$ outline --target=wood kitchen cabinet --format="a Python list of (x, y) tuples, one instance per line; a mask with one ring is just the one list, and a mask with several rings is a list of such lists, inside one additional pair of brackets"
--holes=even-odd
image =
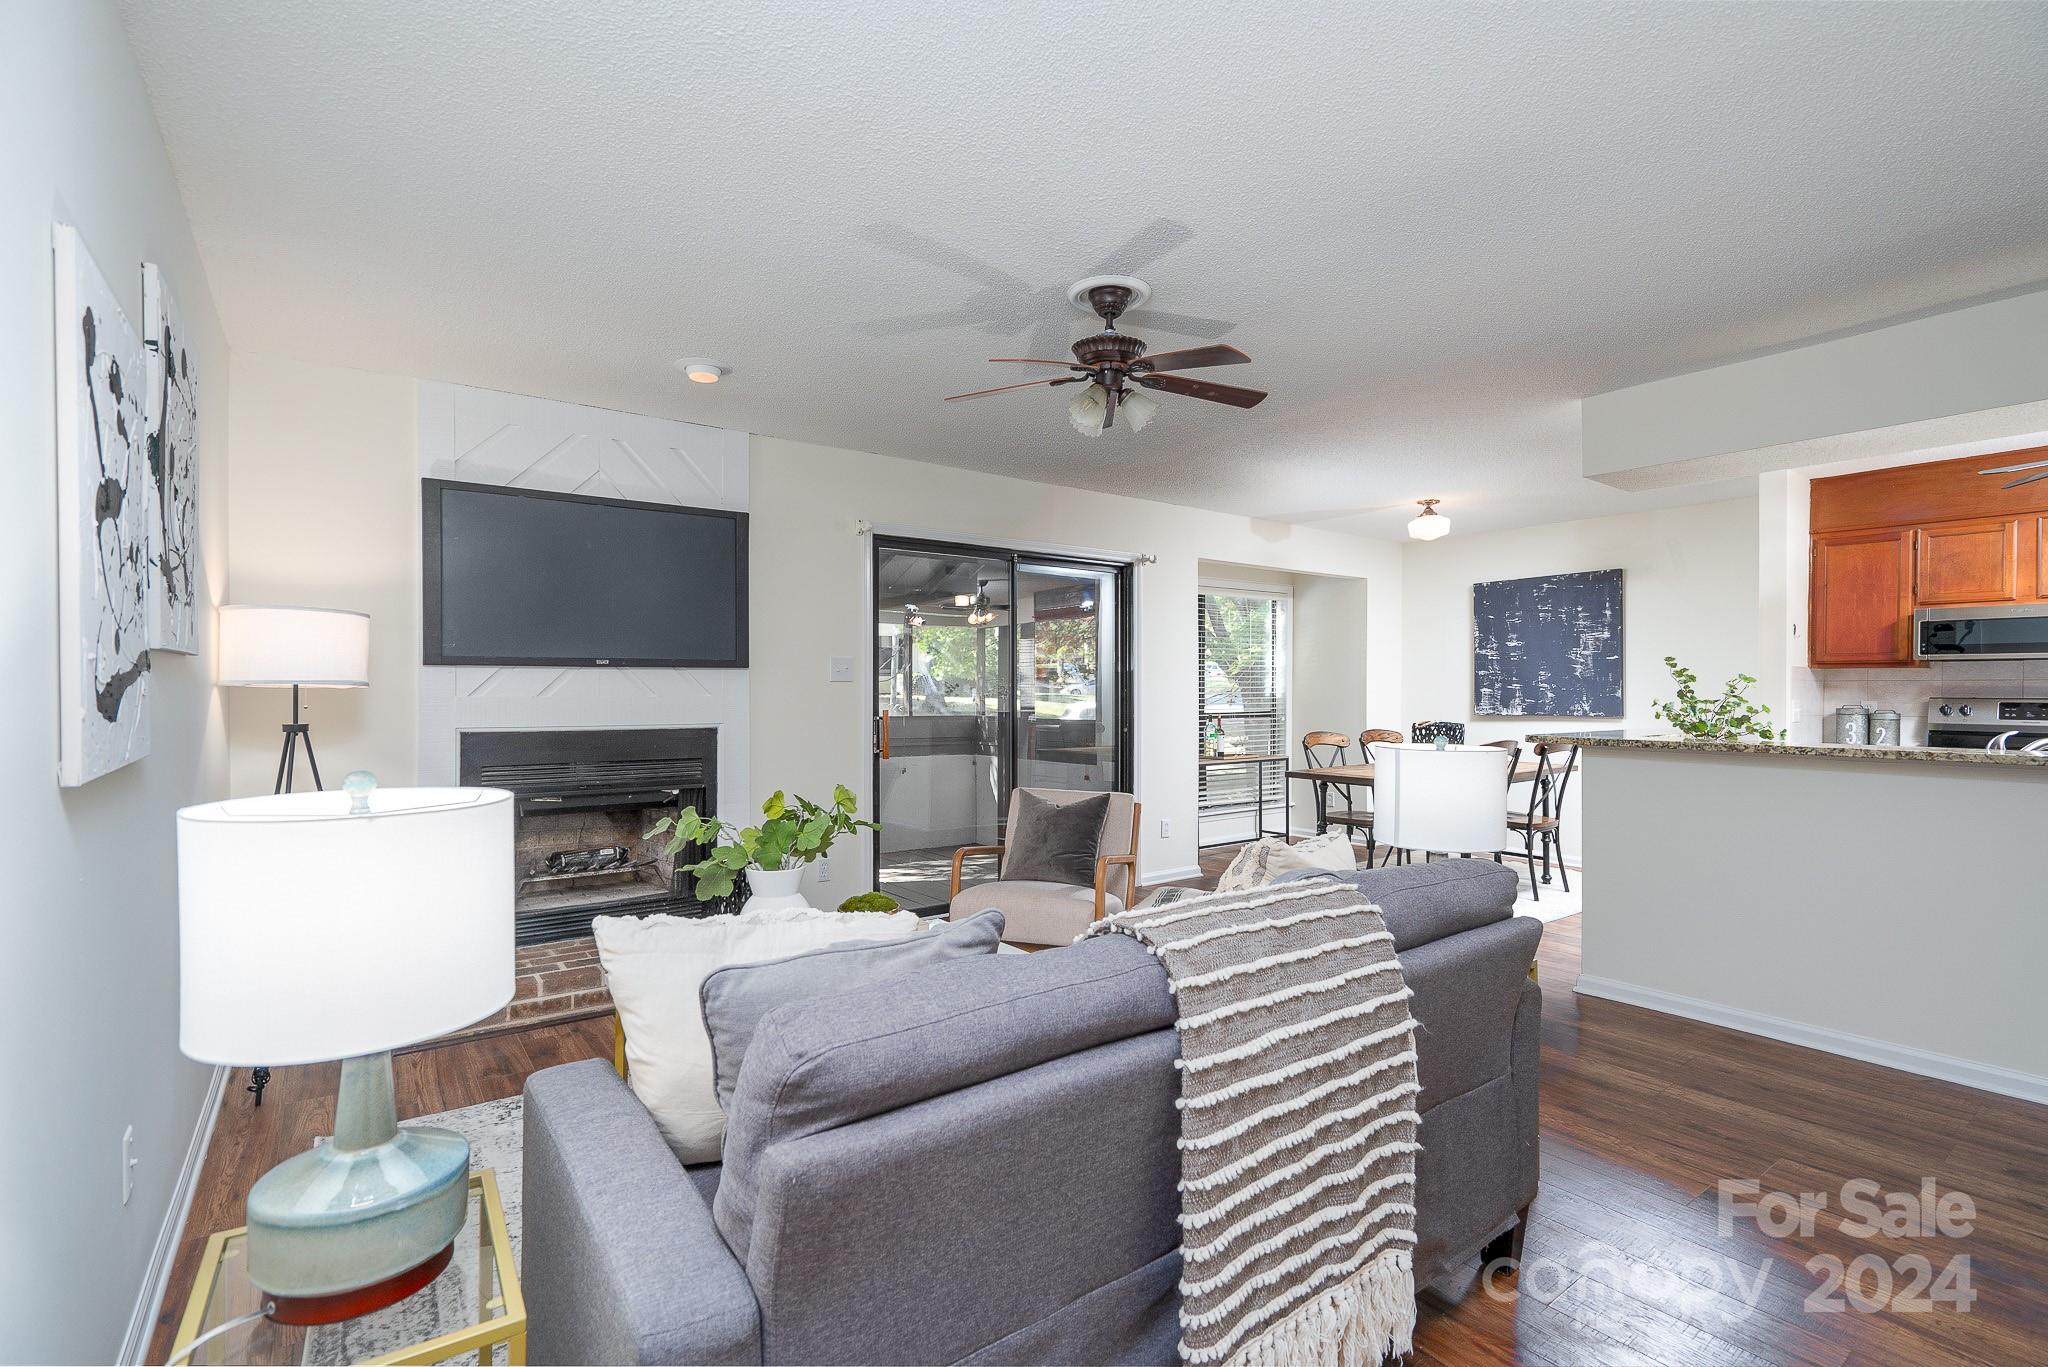
[(1811, 482), (1809, 516), (1810, 545), (1809, 662), (1813, 667), (1912, 666), (1914, 608), (2048, 602), (2048, 480), (2014, 483), (2011, 474), (1986, 474), (1991, 467), (2048, 460), (2048, 447), (1823, 477)]
[(1900, 665), (1912, 663), (1911, 635), (1914, 583), (1915, 530), (1905, 528), (1817, 535), (1812, 536), (1810, 637), (1810, 663), (1815, 666)]
[(1985, 519), (1919, 527), (1915, 602), (1921, 606), (1966, 605), (2012, 602), (2020, 596), (2017, 575), (2020, 519)]

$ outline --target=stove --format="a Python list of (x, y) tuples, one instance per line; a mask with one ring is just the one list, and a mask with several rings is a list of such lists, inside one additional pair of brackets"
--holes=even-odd
[(2017, 750), (2036, 740), (2048, 739), (2048, 699), (1998, 699), (1953, 697), (1928, 700), (1926, 746), (1944, 748), (1985, 749), (1999, 735), (2006, 735), (2006, 749)]

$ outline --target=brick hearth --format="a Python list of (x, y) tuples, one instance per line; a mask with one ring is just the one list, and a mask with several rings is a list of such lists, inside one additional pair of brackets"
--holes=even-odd
[(515, 995), (505, 1010), (453, 1035), (447, 1039), (462, 1039), (608, 1013), (612, 1003), (604, 984), (594, 941), (587, 936), (517, 948), (515, 962), (516, 980)]

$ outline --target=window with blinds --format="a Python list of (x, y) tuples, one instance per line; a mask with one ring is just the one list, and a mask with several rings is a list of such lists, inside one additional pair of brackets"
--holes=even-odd
[[(1198, 593), (1198, 742), (1200, 754), (1287, 753), (1287, 657), (1289, 600), (1285, 596), (1211, 589)], [(1262, 766), (1268, 804), (1285, 804), (1286, 786), (1283, 766), (1200, 765), (1198, 810), (1204, 814), (1253, 805)]]

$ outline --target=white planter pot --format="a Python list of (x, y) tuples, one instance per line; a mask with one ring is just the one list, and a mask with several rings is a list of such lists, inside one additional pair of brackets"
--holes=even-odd
[(742, 914), (769, 908), (799, 908), (808, 905), (798, 889), (803, 871), (801, 867), (791, 869), (767, 870), (749, 867), (746, 872), (751, 895), (742, 909)]

